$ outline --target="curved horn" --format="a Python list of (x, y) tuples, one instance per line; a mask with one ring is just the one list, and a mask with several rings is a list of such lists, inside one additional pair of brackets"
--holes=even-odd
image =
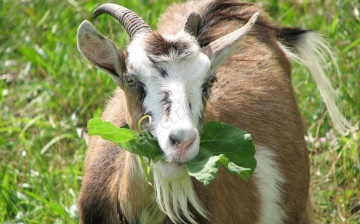
[(151, 31), (151, 29), (149, 25), (142, 19), (140, 17), (130, 10), (122, 6), (115, 4), (110, 3), (106, 3), (101, 5), (95, 9), (93, 13), (93, 17), (94, 19), (98, 17), (99, 15), (104, 14), (108, 14), (110, 15), (119, 21), (125, 29), (131, 38), (132, 38), (137, 34)]

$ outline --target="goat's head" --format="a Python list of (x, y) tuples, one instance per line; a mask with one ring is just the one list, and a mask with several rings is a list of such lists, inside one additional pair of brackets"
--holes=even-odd
[(116, 45), (95, 29), (90, 22), (84, 21), (79, 27), (77, 36), (79, 49), (86, 58), (96, 66), (107, 72), (114, 81), (124, 90), (127, 97), (130, 114), (138, 114), (138, 118), (148, 113), (152, 118), (149, 129), (156, 138), (167, 159), (172, 167), (177, 167), (177, 164), (186, 162), (194, 158), (198, 154), (200, 138), (199, 134), (204, 107), (211, 88), (216, 79), (214, 69), (225, 59), (230, 55), (232, 50), (239, 40), (249, 32), (257, 18), (257, 12), (245, 26), (218, 39), (206, 46), (201, 48), (196, 40), (196, 37), (200, 23), (200, 15), (192, 12), (184, 25), (184, 30), (175, 35), (162, 35), (151, 30), (145, 22), (130, 10), (114, 4), (103, 4), (94, 11), (94, 18), (103, 13), (112, 15), (121, 23), (131, 37), (131, 41), (126, 52), (117, 49)]

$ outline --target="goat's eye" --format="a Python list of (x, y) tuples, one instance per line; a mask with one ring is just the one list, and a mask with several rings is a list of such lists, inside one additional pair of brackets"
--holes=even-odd
[(215, 84), (216, 80), (216, 77), (210, 77), (207, 81), (207, 85), (211, 87)]
[(133, 86), (137, 83), (137, 79), (135, 77), (131, 76), (129, 77), (127, 77), (126, 80), (126, 84), (129, 86)]

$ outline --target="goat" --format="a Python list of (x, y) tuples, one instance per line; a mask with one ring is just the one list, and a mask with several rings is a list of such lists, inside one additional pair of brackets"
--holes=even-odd
[[(153, 164), (153, 187), (146, 182), (138, 157), (127, 152), (115, 145), (96, 136), (91, 138), (85, 161), (85, 174), (79, 199), (80, 223), (277, 223), (313, 223), (309, 195), (309, 164), (308, 153), (304, 137), (304, 126), (294, 96), (291, 80), (291, 60), (296, 60), (308, 68), (318, 87), (337, 130), (343, 134), (352, 128), (338, 110), (335, 92), (325, 75), (325, 53), (332, 55), (328, 46), (320, 35), (308, 30), (293, 28), (283, 28), (276, 25), (263, 9), (255, 5), (234, 0), (203, 0), (171, 5), (160, 19), (157, 31), (153, 31), (140, 17), (130, 10), (121, 6), (109, 3), (99, 6), (94, 12), (93, 17), (108, 13), (118, 20), (130, 36), (131, 41), (126, 50), (119, 50), (114, 43), (97, 31), (90, 22), (84, 21), (79, 27), (77, 35), (79, 50), (90, 62), (107, 73), (119, 87), (106, 106), (102, 118), (119, 127), (126, 123), (136, 131), (137, 122), (145, 115), (152, 116), (152, 122), (144, 124), (157, 140), (167, 159)], [(222, 169), (213, 183), (206, 187), (188, 176), (183, 164), (196, 156), (199, 149), (199, 136), (203, 123), (210, 120), (224, 122), (245, 130), (252, 135), (256, 150), (257, 166), (248, 183)]]

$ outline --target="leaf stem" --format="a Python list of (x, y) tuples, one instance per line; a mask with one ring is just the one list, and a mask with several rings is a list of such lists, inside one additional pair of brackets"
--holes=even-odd
[(139, 132), (142, 132), (143, 131), (141, 125), (142, 122), (146, 119), (148, 119), (150, 124), (152, 123), (152, 117), (150, 115), (146, 115), (142, 117), (138, 122), (137, 127)]
[(148, 159), (148, 164), (145, 163), (143, 156), (139, 156), (139, 159), (144, 172), (146, 181), (149, 181), (150, 179), (150, 161), (152, 160)]

